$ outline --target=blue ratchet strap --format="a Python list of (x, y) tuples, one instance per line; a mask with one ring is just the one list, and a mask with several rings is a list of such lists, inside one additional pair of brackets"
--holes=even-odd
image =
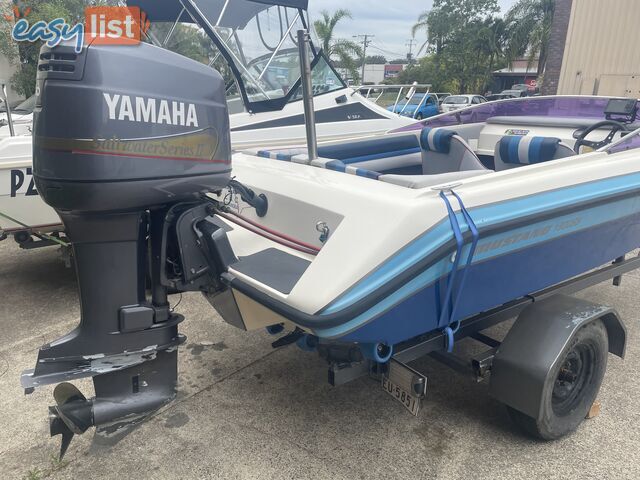
[(440, 191), (440, 196), (445, 203), (448, 212), (449, 218), (454, 235), (457, 244), (457, 248), (451, 272), (450, 272), (446, 291), (438, 324), (438, 328), (450, 323), (450, 319), (446, 319), (450, 301), (452, 296), (453, 286), (457, 273), (463, 246), (464, 246), (464, 240), (454, 211), (444, 191)]
[[(454, 343), (454, 336), (460, 327), (460, 321), (455, 319), (461, 296), (467, 276), (468, 270), (472, 263), (479, 239), (479, 232), (474, 222), (460, 197), (452, 190), (448, 190), (458, 201), (461, 212), (467, 224), (472, 235), (472, 242), (467, 259), (466, 263), (462, 270), (460, 283), (455, 296), (453, 294), (453, 289), (461, 256), (464, 248), (464, 240), (457, 217), (444, 191), (439, 192), (441, 197), (445, 203), (457, 245), (456, 256), (449, 278), (445, 299), (438, 326), (443, 326), (446, 318), (446, 327), (443, 332), (446, 336), (447, 352), (451, 353)], [(450, 302), (453, 303), (447, 320), (446, 315)]]

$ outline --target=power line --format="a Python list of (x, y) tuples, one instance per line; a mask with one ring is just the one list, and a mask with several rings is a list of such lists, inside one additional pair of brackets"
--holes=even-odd
[(375, 37), (375, 35), (367, 34), (362, 34), (360, 35), (354, 35), (353, 38), (358, 38), (358, 39), (362, 38), (363, 52), (362, 66), (361, 73), (361, 83), (365, 84), (364, 83), (364, 76), (366, 60), (366, 51), (368, 46), (370, 45), (371, 41), (370, 39)]
[(379, 45), (372, 44), (374, 45), (370, 45), (370, 48), (374, 49), (387, 54), (392, 55), (398, 58), (403, 56), (403, 54), (401, 53), (396, 52), (388, 50), (385, 49), (378, 46)]

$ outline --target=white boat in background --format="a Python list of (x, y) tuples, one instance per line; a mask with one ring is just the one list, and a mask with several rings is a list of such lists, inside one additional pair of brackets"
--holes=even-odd
[[(266, 12), (256, 12), (247, 23), (239, 24), (229, 23), (220, 39), (222, 49), (212, 43), (211, 48), (218, 52), (209, 65), (221, 69), (220, 61), (242, 82), (230, 81), (227, 85), (227, 101), (230, 113), (232, 147), (237, 150), (256, 147), (296, 145), (306, 143), (305, 123), (296, 46), (292, 34), (303, 20), (307, 26), (313, 25), (308, 18), (280, 16), (272, 16), (266, 22)], [(9, 126), (0, 127), (0, 232), (14, 234), (21, 244), (33, 246), (31, 233), (48, 233), (61, 231), (62, 226), (57, 214), (39, 198), (32, 177), (32, 153), (31, 122), (14, 122), (14, 136), (10, 136)], [(396, 113), (368, 99), (346, 84), (322, 51), (313, 46), (312, 68), (316, 126), (318, 141), (335, 141), (381, 133), (413, 124), (417, 120)], [(148, 34), (150, 42), (171, 50), (171, 37), (177, 25), (185, 19), (176, 13), (177, 21), (153, 23)], [(312, 40), (314, 46), (320, 44)]]

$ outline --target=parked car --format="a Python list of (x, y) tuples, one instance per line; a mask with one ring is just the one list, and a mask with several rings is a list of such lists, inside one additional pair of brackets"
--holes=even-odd
[[(439, 108), (438, 96), (434, 94), (415, 94), (408, 100), (399, 101), (398, 104), (387, 107), (387, 110), (405, 116), (418, 119), (419, 120), (433, 116), (440, 113)], [(427, 95), (426, 101), (425, 99), (425, 95)]]
[(518, 90), (525, 93), (524, 94), (523, 96), (529, 96), (534, 94), (536, 90), (536, 88), (530, 85), (526, 84), (514, 84), (511, 88), (511, 90)]
[(438, 104), (441, 105), (443, 101), (447, 98), (452, 95), (450, 92), (446, 92), (448, 93), (434, 93), (432, 94), (438, 97)]
[(507, 93), (508, 94), (501, 93), (499, 94), (495, 94), (489, 95), (485, 97), (487, 101), (492, 101), (508, 99), (516, 98), (520, 97), (518, 95)]
[(501, 95), (510, 95), (515, 98), (525, 97), (527, 96), (527, 92), (522, 90), (512, 89), (508, 89), (510, 90), (505, 90), (501, 92)]
[(453, 111), (477, 104), (486, 103), (487, 101), (483, 96), (477, 95), (453, 95), (444, 99), (441, 106), (441, 112), (445, 113)]

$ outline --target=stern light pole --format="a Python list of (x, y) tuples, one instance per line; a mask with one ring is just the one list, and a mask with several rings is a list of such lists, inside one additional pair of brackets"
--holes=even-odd
[(4, 100), (5, 102), (7, 117), (8, 127), (9, 125), (10, 136), (15, 136), (14, 127), (12, 119), (12, 115), (7, 92), (6, 83), (4, 80), (0, 80), (0, 83)]
[(301, 72), (301, 81), (302, 85), (305, 123), (309, 161), (318, 159), (316, 127), (312, 85), (312, 76), (309, 52), (309, 44), (310, 36), (307, 30), (297, 30), (297, 38), (300, 58)]

